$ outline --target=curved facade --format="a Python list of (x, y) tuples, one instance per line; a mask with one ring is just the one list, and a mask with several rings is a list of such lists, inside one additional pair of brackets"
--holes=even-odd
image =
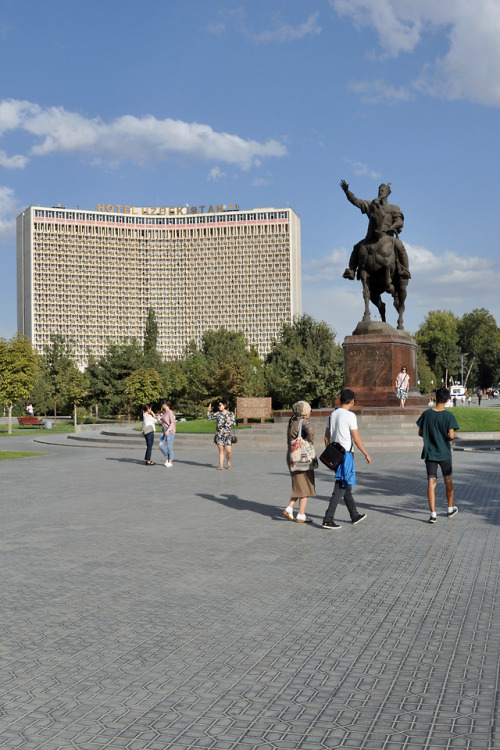
[(108, 341), (119, 342), (135, 336), (141, 343), (149, 307), (154, 307), (159, 327), (158, 349), (166, 360), (178, 358), (191, 338), (199, 342), (203, 331), (222, 327), (242, 331), (263, 357), (267, 353), (282, 324), (301, 312), (300, 243), (300, 220), (292, 209), (265, 208), (170, 216), (157, 216), (30, 206), (17, 218), (18, 304), (18, 329), (30, 337), (34, 346), (41, 352), (54, 332), (74, 340), (78, 365), (85, 366), (90, 353), (99, 356), (104, 353)]

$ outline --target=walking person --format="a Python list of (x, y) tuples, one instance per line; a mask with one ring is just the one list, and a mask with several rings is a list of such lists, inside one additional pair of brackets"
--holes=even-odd
[(410, 379), (407, 370), (406, 366), (402, 366), (401, 370), (398, 374), (396, 378), (396, 394), (400, 401), (400, 405), (403, 410), (405, 407), (405, 402), (408, 398), (409, 387)]
[(162, 427), (162, 435), (158, 446), (165, 457), (165, 465), (167, 468), (171, 468), (173, 464), (174, 453), (173, 452), (173, 446), (176, 430), (176, 420), (175, 415), (171, 408), (171, 401), (165, 401), (162, 406), (162, 410), (160, 420)]
[(446, 490), (448, 508), (447, 517), (452, 518), (457, 514), (458, 508), (453, 504), (454, 496), (454, 491), (452, 479), (452, 464), (451, 443), (459, 426), (453, 414), (445, 409), (445, 405), (450, 397), (450, 391), (446, 388), (439, 388), (436, 392), (436, 405), (422, 413), (417, 422), (419, 429), (419, 434), (423, 439), (424, 443), (421, 458), (425, 460), (428, 482), (427, 495), (431, 514), (428, 522), (434, 524), (437, 518), (435, 508), (435, 492), (437, 481), (438, 465), (441, 469)]
[(218, 406), (218, 411), (212, 414), (212, 406), (210, 403), (207, 408), (207, 420), (217, 419), (217, 424), (214, 439), (214, 443), (218, 446), (219, 456), (219, 465), (216, 470), (222, 470), (224, 467), (224, 454), (226, 458), (226, 467), (229, 471), (232, 467), (231, 464), (232, 442), (232, 432), (231, 428), (236, 424), (235, 414), (227, 409), (228, 404), (225, 399), (220, 399)]
[(344, 389), (340, 395), (340, 407), (332, 412), (328, 418), (325, 433), (325, 446), (332, 442), (338, 442), (346, 451), (343, 461), (338, 468), (335, 475), (335, 483), (330, 502), (325, 514), (322, 526), (326, 529), (338, 529), (342, 527), (334, 519), (339, 500), (343, 499), (349, 512), (352, 524), (359, 524), (367, 515), (359, 513), (353, 498), (351, 489), (356, 483), (356, 479), (354, 462), (353, 445), (357, 447), (365, 457), (367, 463), (371, 463), (371, 459), (359, 434), (356, 415), (351, 411), (355, 403), (355, 393), (349, 389)]
[[(308, 518), (305, 513), (308, 497), (316, 496), (314, 467), (305, 471), (295, 472), (290, 471), (292, 484), (291, 498), (287, 507), (283, 512), (284, 516), (290, 520), (299, 523), (312, 523), (312, 519)], [(300, 428), (301, 437), (313, 445), (314, 441), (314, 431), (309, 419), (311, 412), (311, 406), (305, 401), (297, 401), (292, 408), (293, 414), (289, 421), (287, 432), (287, 462), (290, 470), (291, 456), (290, 458), (292, 441), (298, 437)], [(299, 504), (296, 519), (293, 515), (293, 509), (298, 499)]]
[(152, 453), (152, 449), (154, 444), (155, 428), (157, 422), (157, 418), (149, 404), (143, 406), (142, 433), (146, 442), (145, 465), (154, 465), (154, 463), (151, 459)]

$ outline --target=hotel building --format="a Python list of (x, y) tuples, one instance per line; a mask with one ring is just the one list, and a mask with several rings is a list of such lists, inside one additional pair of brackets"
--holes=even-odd
[(78, 365), (85, 366), (90, 353), (100, 357), (105, 351), (108, 341), (121, 342), (133, 336), (142, 343), (148, 309), (154, 307), (159, 327), (158, 348), (165, 359), (179, 358), (190, 340), (200, 341), (203, 331), (222, 327), (243, 332), (250, 344), (254, 344), (262, 357), (267, 353), (282, 324), (301, 312), (300, 241), (300, 220), (292, 209), (261, 208), (250, 210), (220, 206), (181, 207), (141, 208), (100, 204), (97, 211), (31, 206), (17, 217), (17, 260), (18, 330), (29, 336), (35, 348), (41, 352), (55, 332), (74, 340)]

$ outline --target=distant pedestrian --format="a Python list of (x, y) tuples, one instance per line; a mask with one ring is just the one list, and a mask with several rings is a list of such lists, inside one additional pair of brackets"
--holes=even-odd
[(34, 410), (33, 406), (31, 402), (29, 402), (26, 407), (26, 412), (28, 416), (34, 416)]
[(405, 402), (408, 398), (410, 379), (407, 370), (406, 366), (402, 366), (401, 370), (398, 374), (396, 378), (396, 394), (400, 401), (400, 405), (403, 410), (405, 407)]
[(165, 401), (162, 406), (162, 410), (160, 420), (162, 427), (162, 435), (159, 444), (159, 448), (165, 457), (165, 465), (167, 468), (171, 468), (173, 464), (174, 453), (173, 452), (173, 446), (176, 430), (176, 420), (175, 415), (171, 408), (171, 401)]
[[(316, 496), (314, 468), (312, 467), (304, 471), (290, 471), (292, 486), (290, 502), (282, 514), (287, 518), (298, 523), (312, 523), (312, 519), (308, 518), (305, 513), (308, 497)], [(299, 427), (301, 437), (313, 446), (314, 442), (314, 431), (309, 419), (312, 409), (307, 401), (297, 401), (292, 408), (293, 414), (289, 421), (287, 432), (287, 462), (290, 470), (291, 462), (291, 444), (299, 435)], [(297, 516), (293, 517), (293, 509), (298, 499), (299, 504)]]
[(346, 450), (343, 462), (338, 468), (335, 475), (335, 483), (329, 505), (326, 511), (322, 526), (326, 529), (338, 529), (342, 527), (334, 521), (334, 517), (339, 500), (343, 499), (350, 515), (352, 524), (357, 524), (365, 518), (366, 514), (359, 514), (353, 497), (351, 489), (356, 483), (353, 448), (353, 444), (359, 449), (366, 459), (367, 463), (371, 463), (371, 458), (367, 451), (359, 434), (356, 415), (351, 411), (355, 403), (355, 393), (349, 389), (344, 389), (340, 395), (340, 407), (332, 412), (327, 421), (324, 440), (326, 445), (332, 442), (338, 442)]
[(483, 394), (482, 390), (480, 388), (477, 392), (478, 402), (478, 406), (482, 405), (481, 404), (481, 401)]
[(450, 519), (458, 513), (458, 508), (453, 504), (454, 496), (454, 491), (452, 479), (452, 465), (451, 442), (455, 436), (455, 432), (459, 427), (454, 415), (445, 409), (445, 405), (450, 397), (450, 391), (446, 388), (439, 388), (436, 392), (436, 406), (422, 413), (417, 422), (419, 429), (419, 434), (423, 439), (424, 443), (421, 458), (425, 460), (428, 482), (427, 495), (431, 514), (428, 522), (434, 525), (436, 521), (435, 500), (435, 492), (437, 481), (438, 465), (441, 469), (446, 490), (448, 509), (447, 515)]
[(155, 427), (157, 422), (157, 418), (149, 404), (146, 404), (143, 408), (142, 433), (146, 442), (145, 465), (154, 465), (154, 463), (151, 459), (153, 444), (154, 446)]
[(218, 470), (224, 469), (224, 454), (226, 458), (226, 466), (229, 471), (232, 467), (231, 465), (232, 443), (232, 428), (236, 423), (235, 414), (227, 409), (228, 404), (225, 399), (220, 399), (218, 406), (218, 411), (212, 414), (212, 406), (210, 403), (207, 408), (207, 419), (211, 420), (216, 419), (217, 423), (216, 432), (214, 438), (214, 443), (218, 446), (219, 454), (219, 463)]

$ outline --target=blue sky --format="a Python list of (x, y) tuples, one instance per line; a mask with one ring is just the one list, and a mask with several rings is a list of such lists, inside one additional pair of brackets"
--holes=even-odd
[[(16, 332), (15, 216), (30, 204), (96, 209), (98, 203), (145, 205), (204, 205), (236, 202), (242, 208), (291, 206), (301, 218), (303, 310), (335, 327), (340, 341), (354, 329), (363, 311), (360, 283), (341, 279), (353, 245), (366, 234), (366, 218), (347, 201), (338, 184), (343, 177), (357, 197), (374, 198), (381, 181), (393, 184), (391, 200), (403, 209), (406, 224), (401, 237), (409, 253), (412, 279), (409, 284), (405, 328), (414, 332), (431, 309), (452, 309), (457, 315), (485, 306), (500, 323), (500, 270), (496, 216), (499, 180), (500, 2), (493, 0), (257, 0), (250, 2), (151, 0), (147, 4), (130, 0), (44, 0), (3, 0), (0, 6), (0, 272), (2, 282), (0, 336), (9, 337)], [(397, 316), (391, 305), (388, 320), (395, 326)]]

